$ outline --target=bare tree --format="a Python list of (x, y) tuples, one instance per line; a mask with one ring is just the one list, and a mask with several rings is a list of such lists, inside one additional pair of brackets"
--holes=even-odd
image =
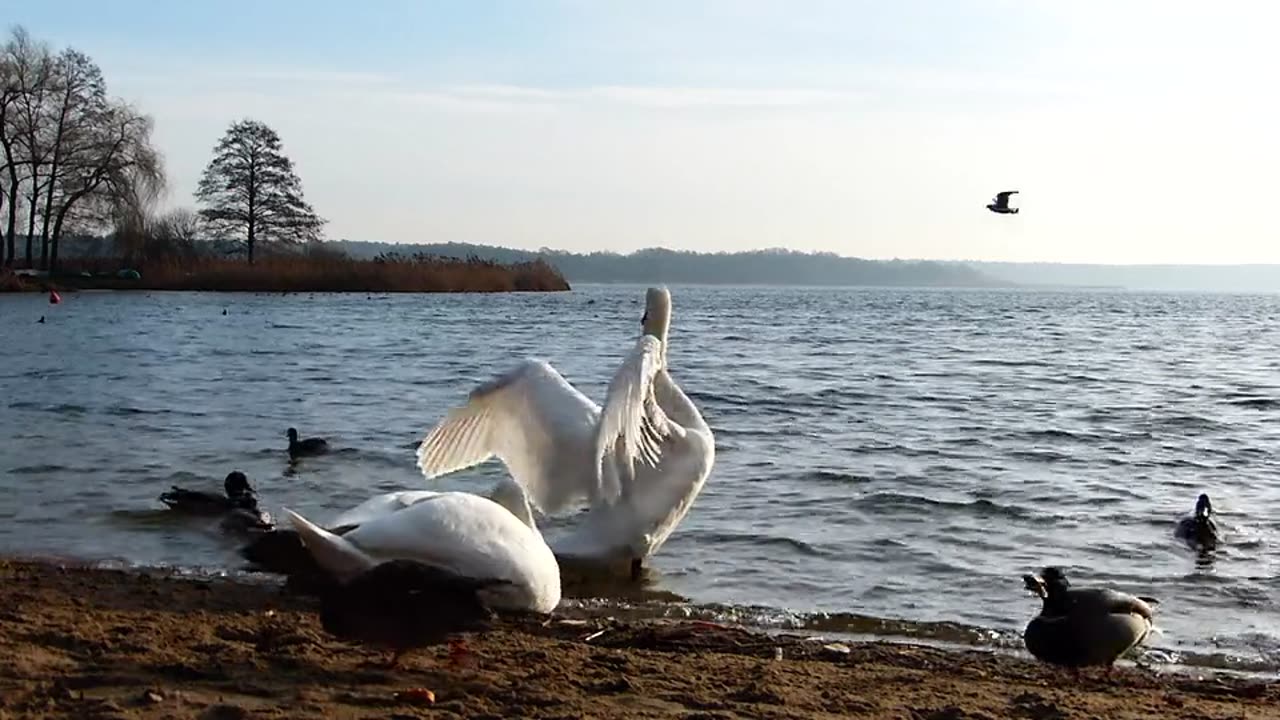
[(191, 258), (198, 254), (198, 245), (200, 237), (200, 219), (197, 213), (187, 208), (176, 208), (151, 219), (148, 224), (145, 243), (143, 249), (148, 259), (167, 257)]
[(68, 189), (63, 177), (73, 175), (85, 165), (94, 166), (100, 164), (103, 139), (100, 124), (109, 121), (105, 82), (97, 65), (87, 56), (69, 48), (54, 59), (45, 117), (50, 149), (48, 167), (45, 176), (41, 210), (41, 266), (48, 268), (52, 225), (55, 220), (55, 204), (66, 199), (61, 195)]
[(84, 229), (107, 227), (112, 221), (130, 213), (144, 214), (164, 188), (164, 175), (160, 156), (150, 143), (152, 120), (125, 103), (116, 101), (108, 104), (74, 161), (66, 167), (66, 173), (59, 178), (58, 200), (52, 208), (53, 226), (51, 234), (49, 268), (53, 271), (57, 266), (58, 242), (69, 219)]
[(105, 80), (96, 64), (86, 55), (70, 48), (54, 55), (46, 45), (34, 41), (22, 28), (16, 28), (0, 50), (0, 169), (8, 178), (1, 181), (3, 206), (7, 213), (6, 263), (14, 263), (19, 205), (26, 211), (26, 262), (32, 267), (37, 224), (41, 243), (40, 266), (52, 271), (57, 269), (59, 241), (67, 227), (90, 231), (109, 227), (125, 214), (146, 215), (164, 182), (159, 154), (150, 146), (151, 120), (127, 104), (107, 97)]
[[(8, 181), (4, 191), (7, 208), (5, 264), (12, 265), (16, 254), (15, 248), (19, 203), (28, 205), (28, 235), (26, 259), (29, 267), (32, 260), (32, 235), (36, 206), (34, 199), (40, 188), (40, 172), (46, 151), (40, 132), (40, 119), (43, 100), (52, 72), (52, 59), (47, 46), (32, 39), (24, 29), (17, 27), (12, 32), (11, 38), (0, 49), (0, 144)], [(28, 189), (26, 193), (20, 192), (25, 183)]]
[(215, 149), (213, 158), (200, 180), (195, 198), (205, 206), (199, 213), (214, 232), (244, 248), (249, 262), (253, 262), (258, 243), (296, 244), (317, 239), (325, 222), (303, 198), (301, 182), (294, 171), (292, 162), (283, 152), (279, 136), (264, 123), (247, 119), (232, 124)]

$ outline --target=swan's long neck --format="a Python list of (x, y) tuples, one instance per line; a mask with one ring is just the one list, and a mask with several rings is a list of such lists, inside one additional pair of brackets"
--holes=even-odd
[(666, 415), (678, 424), (690, 430), (702, 430), (708, 427), (700, 412), (692, 400), (688, 397), (664, 368), (655, 378), (654, 383), (655, 399)]
[(516, 516), (519, 520), (532, 529), (537, 529), (527, 495), (523, 487), (513, 480), (509, 479), (503, 479), (496, 484), (489, 494), (489, 499), (502, 506)]
[(647, 292), (646, 301), (646, 310), (643, 325), (644, 334), (653, 336), (660, 340), (663, 362), (665, 366), (669, 329), (671, 318), (671, 304), (669, 291), (664, 288), (652, 288)]

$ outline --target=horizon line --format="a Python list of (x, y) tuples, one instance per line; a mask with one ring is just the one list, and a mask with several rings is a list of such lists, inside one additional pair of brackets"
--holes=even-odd
[(724, 255), (745, 254), (778, 251), (807, 256), (831, 255), (843, 259), (883, 262), (916, 262), (971, 264), (1035, 265), (1138, 268), (1280, 268), (1280, 262), (1163, 262), (1157, 261), (1127, 262), (1072, 261), (1050, 260), (1000, 260), (928, 258), (876, 257), (846, 255), (824, 250), (804, 250), (777, 246), (750, 248), (728, 251), (719, 250), (711, 251), (678, 248), (656, 245), (624, 251), (606, 249), (585, 251), (568, 250), (545, 246), (538, 248), (528, 248), (494, 244), (451, 241), (404, 242), (339, 238), (323, 242), (346, 242), (401, 246), (429, 246), (456, 245), (533, 253), (549, 252), (576, 255), (587, 255), (593, 253), (604, 253), (623, 257), (647, 251), (660, 250), (676, 253), (686, 253), (704, 255)]

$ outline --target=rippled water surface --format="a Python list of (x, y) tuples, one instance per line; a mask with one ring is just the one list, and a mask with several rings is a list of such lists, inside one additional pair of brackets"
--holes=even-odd
[[(700, 405), (718, 440), (716, 468), (693, 510), (655, 560), (655, 585), (739, 619), (1011, 645), (1039, 604), (1021, 588), (1020, 575), (1050, 563), (1066, 567), (1078, 585), (1105, 583), (1160, 599), (1156, 659), (1261, 669), (1280, 667), (1280, 462), (1280, 297), (1227, 295), (673, 287), (675, 314), (670, 359), (676, 379)], [(275, 515), (284, 504), (322, 521), (379, 491), (427, 486), (414, 466), (413, 444), (474, 385), (529, 355), (547, 359), (591, 397), (601, 398), (609, 376), (636, 336), (644, 288), (587, 286), (570, 293), (511, 295), (287, 295), (78, 293), (53, 308), (39, 296), (0, 296), (0, 553), (41, 553), (200, 567), (237, 567), (236, 541), (210, 526), (172, 521), (155, 498), (171, 484), (217, 488), (228, 469), (246, 470)], [(1199, 557), (1173, 540), (1173, 527), (1202, 490), (1211, 494), (1230, 537), (1212, 557)], [(337, 452), (287, 468), (284, 429), (328, 437)], [(441, 486), (486, 491), (499, 469), (490, 466), (449, 477)]]

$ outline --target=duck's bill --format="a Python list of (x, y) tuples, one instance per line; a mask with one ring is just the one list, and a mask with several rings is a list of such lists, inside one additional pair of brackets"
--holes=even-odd
[(1024, 574), (1022, 577), (1026, 589), (1043, 598), (1046, 594), (1046, 590), (1045, 581), (1040, 576), (1032, 574)]

